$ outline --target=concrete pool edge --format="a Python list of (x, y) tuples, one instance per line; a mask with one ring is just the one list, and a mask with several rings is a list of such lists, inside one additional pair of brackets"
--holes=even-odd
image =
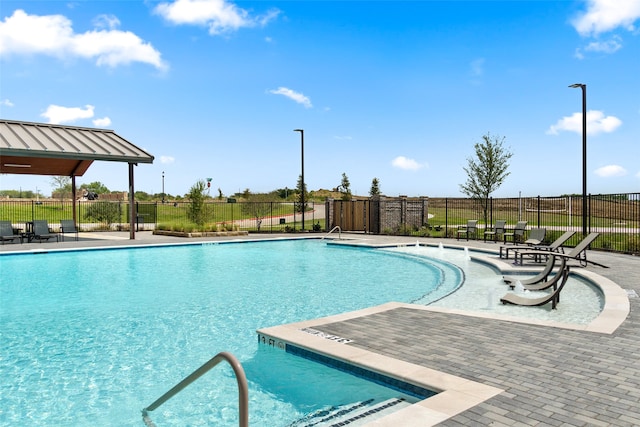
[(432, 369), (379, 354), (363, 349), (347, 345), (304, 332), (303, 329), (346, 320), (403, 307), (415, 308), (415, 305), (392, 302), (377, 306), (327, 317), (266, 328), (256, 331), (260, 335), (272, 338), (274, 347), (281, 346), (283, 342), (378, 373), (412, 384), (438, 392), (435, 396), (423, 400), (372, 422), (366, 425), (389, 427), (401, 425), (432, 426), (469, 409), (503, 392), (503, 390)]

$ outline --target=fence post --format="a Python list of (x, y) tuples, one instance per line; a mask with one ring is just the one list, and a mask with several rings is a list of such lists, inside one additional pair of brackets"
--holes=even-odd
[[(494, 224), (493, 213), (493, 197), (490, 197), (489, 202), (489, 220), (490, 224)], [(488, 224), (485, 224), (485, 228), (487, 225)]]
[(587, 208), (587, 216), (588, 220), (587, 229), (587, 233), (590, 233), (591, 231), (591, 193), (589, 193), (587, 197), (587, 203), (588, 201)]
[(537, 225), (539, 228), (540, 224), (540, 203), (541, 203), (540, 199), (540, 195), (538, 195), (537, 200)]
[(448, 237), (448, 198), (445, 198), (445, 238)]

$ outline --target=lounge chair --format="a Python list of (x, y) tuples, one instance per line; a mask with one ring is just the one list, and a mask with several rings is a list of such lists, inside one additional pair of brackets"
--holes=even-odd
[(503, 243), (506, 244), (508, 238), (512, 239), (513, 244), (515, 244), (519, 241), (524, 240), (524, 236), (526, 229), (527, 221), (519, 221), (513, 230), (508, 232), (503, 233)]
[(509, 293), (503, 296), (500, 300), (503, 304), (511, 304), (523, 306), (541, 306), (551, 302), (552, 304), (552, 309), (556, 309), (557, 305), (559, 302), (559, 295), (566, 283), (569, 275), (569, 268), (565, 267), (562, 271), (557, 274), (560, 284), (554, 284), (554, 290), (550, 294), (536, 298), (530, 298), (515, 294), (516, 293)]
[(516, 252), (523, 250), (543, 250), (551, 252), (559, 252), (564, 253), (563, 244), (571, 238), (575, 233), (575, 231), (567, 231), (549, 245), (518, 246), (500, 246), (500, 258), (504, 257), (503, 256), (503, 248), (506, 249), (505, 254), (505, 258), (508, 259), (510, 250)]
[(477, 231), (477, 220), (468, 220), (466, 226), (460, 226), (457, 231), (457, 239), (459, 240), (461, 235), (463, 234), (465, 235), (467, 240), (469, 240), (469, 234), (471, 234), (476, 235)]
[[(601, 267), (608, 268), (607, 266), (591, 261), (587, 260), (586, 251), (591, 243), (600, 235), (594, 232), (589, 234), (568, 253), (553, 253), (554, 256), (565, 258), (567, 260), (575, 260), (579, 261), (580, 265), (585, 266), (589, 263), (600, 266)], [(548, 256), (550, 252), (542, 250), (531, 250), (529, 251), (519, 251), (516, 256), (516, 263), (522, 264), (524, 256)]]
[(74, 220), (62, 220), (60, 221), (61, 227), (61, 231), (60, 236), (62, 241), (64, 241), (64, 235), (67, 234), (71, 233), (75, 234), (75, 240), (78, 241), (78, 230), (76, 227)]
[(566, 268), (566, 259), (560, 257), (560, 265), (558, 270), (551, 280), (548, 280), (552, 273), (555, 265), (556, 258), (553, 254), (548, 257), (548, 259), (544, 269), (533, 277), (525, 278), (519, 278), (512, 276), (504, 276), (503, 281), (512, 289), (514, 289), (518, 281), (522, 284), (523, 288), (529, 290), (543, 290), (553, 286), (557, 281), (561, 272)]
[(492, 240), (495, 242), (498, 234), (504, 234), (506, 230), (505, 231), (506, 221), (504, 220), (496, 220), (496, 221), (493, 227), (488, 229), (484, 231), (484, 240), (486, 243), (487, 237), (488, 236), (492, 236)]
[(0, 221), (0, 239), (4, 246), (5, 241), (11, 241), (12, 243), (19, 238), (21, 241), (21, 235), (14, 234), (13, 227), (10, 221), (6, 221), (2, 220), (4, 221)]
[(40, 244), (44, 240), (48, 240), (54, 237), (58, 242), (58, 234), (52, 233), (46, 220), (34, 220), (33, 223), (33, 232), (32, 236), (30, 240), (39, 240)]
[(546, 235), (546, 229), (544, 228), (534, 228), (529, 231), (529, 236), (523, 243), (526, 245), (531, 245), (529, 246), (539, 245), (543, 242)]

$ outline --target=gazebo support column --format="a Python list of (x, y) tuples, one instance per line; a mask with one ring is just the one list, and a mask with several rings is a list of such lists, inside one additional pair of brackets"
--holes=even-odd
[(134, 181), (134, 167), (135, 163), (129, 163), (129, 216), (130, 236), (130, 240), (135, 240), (135, 218), (136, 214), (135, 209)]
[(74, 223), (77, 227), (78, 222), (77, 221), (77, 211), (76, 190), (76, 179), (75, 175), (71, 175), (72, 197), (72, 214)]

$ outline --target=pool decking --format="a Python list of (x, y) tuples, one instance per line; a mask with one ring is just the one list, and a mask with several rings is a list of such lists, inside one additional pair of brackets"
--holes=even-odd
[[(314, 325), (314, 329), (351, 340), (348, 344), (330, 343), (376, 355), (382, 360), (395, 360), (402, 364), (424, 368), (424, 372), (435, 371), (484, 386), (487, 398), (443, 420), (426, 420), (416, 423), (416, 419), (399, 420), (395, 425), (419, 426), (428, 425), (459, 426), (640, 426), (640, 297), (640, 257), (589, 251), (590, 259), (609, 266), (609, 270), (593, 266), (585, 268), (615, 282), (628, 292), (630, 310), (627, 319), (611, 333), (567, 329), (408, 307), (404, 305), (364, 313)], [(136, 241), (130, 241), (116, 233), (103, 234), (97, 241), (93, 233), (81, 237), (80, 242), (43, 243), (4, 245), (0, 251), (25, 250), (50, 250), (59, 248), (184, 242), (180, 239), (154, 236), (148, 232), (138, 233)], [(354, 235), (372, 242), (416, 242), (416, 238)], [(447, 242), (497, 251), (499, 245), (480, 241), (458, 242), (451, 240)], [(436, 239), (417, 239), (424, 242), (437, 243)], [(251, 235), (244, 239), (255, 239), (257, 235)], [(274, 235), (263, 235), (267, 238), (278, 237)], [(460, 399), (469, 398), (462, 393)]]

